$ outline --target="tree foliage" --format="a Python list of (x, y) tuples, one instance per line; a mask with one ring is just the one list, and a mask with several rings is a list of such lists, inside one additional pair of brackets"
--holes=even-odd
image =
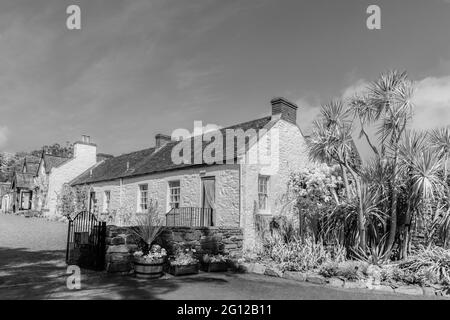
[[(450, 158), (450, 132), (448, 127), (425, 132), (408, 130), (413, 111), (412, 99), (414, 91), (414, 85), (405, 72), (391, 71), (382, 74), (379, 78), (369, 84), (365, 90), (347, 101), (333, 101), (322, 106), (320, 117), (314, 123), (314, 129), (307, 142), (310, 158), (315, 161), (339, 165), (346, 190), (347, 199), (341, 199), (336, 209), (328, 212), (328, 226), (332, 229), (339, 229), (346, 234), (345, 239), (347, 245), (360, 248), (360, 252), (366, 253), (374, 245), (383, 247), (383, 255), (389, 257), (405, 258), (410, 250), (412, 224), (421, 218), (426, 226), (427, 239), (432, 242), (438, 234), (442, 238), (447, 238), (450, 221), (448, 171), (448, 162)], [(372, 157), (367, 160), (355, 159), (353, 135), (356, 129), (373, 152)], [(376, 128), (375, 139), (367, 132), (372, 128)]]

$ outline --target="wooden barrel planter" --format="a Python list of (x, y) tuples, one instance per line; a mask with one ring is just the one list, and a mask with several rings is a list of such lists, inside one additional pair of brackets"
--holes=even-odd
[(163, 274), (164, 258), (163, 258), (149, 262), (144, 259), (140, 257), (135, 257), (134, 260), (134, 268), (136, 277), (149, 279), (158, 278), (162, 276)]
[(175, 276), (188, 275), (192, 274), (196, 274), (200, 271), (199, 270), (198, 264), (192, 264), (190, 265), (170, 265), (169, 272), (171, 274)]

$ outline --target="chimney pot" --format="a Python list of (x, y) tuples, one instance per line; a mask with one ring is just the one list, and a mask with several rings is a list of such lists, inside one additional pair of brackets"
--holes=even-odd
[(281, 115), (281, 119), (296, 124), (297, 116), (297, 110), (298, 106), (294, 103), (282, 97), (276, 97), (271, 100), (272, 110), (272, 115), (282, 114)]

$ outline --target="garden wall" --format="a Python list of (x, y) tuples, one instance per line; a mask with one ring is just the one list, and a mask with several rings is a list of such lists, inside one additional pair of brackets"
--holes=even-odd
[[(195, 228), (185, 227), (163, 227), (163, 230), (156, 242), (166, 249), (169, 255), (175, 254), (177, 249), (194, 248), (199, 259), (204, 254), (215, 254), (219, 253), (228, 256), (232, 259), (236, 259), (242, 256), (243, 242), (243, 234), (242, 229), (238, 228), (212, 227), (208, 228), (202, 227)], [(133, 254), (137, 249), (138, 240), (131, 230), (132, 227), (119, 227), (111, 225), (107, 227), (105, 267), (107, 272), (118, 272), (127, 273), (132, 270), (132, 258)]]

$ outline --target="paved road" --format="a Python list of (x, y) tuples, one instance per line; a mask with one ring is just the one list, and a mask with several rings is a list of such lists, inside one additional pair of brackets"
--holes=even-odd
[(140, 280), (130, 276), (114, 276), (103, 273), (82, 270), (81, 290), (68, 290), (66, 284), (67, 278), (64, 251), (67, 226), (61, 223), (53, 223), (40, 219), (0, 214), (0, 299), (180, 299), (184, 300), (197, 299), (205, 300), (210, 299), (279, 299), (283, 300), (294, 299), (415, 299), (423, 297), (384, 294), (365, 290), (357, 290), (337, 289), (289, 280), (258, 275), (229, 273), (223, 274), (215, 274), (201, 273), (195, 276), (179, 277), (171, 277), (155, 280)]

